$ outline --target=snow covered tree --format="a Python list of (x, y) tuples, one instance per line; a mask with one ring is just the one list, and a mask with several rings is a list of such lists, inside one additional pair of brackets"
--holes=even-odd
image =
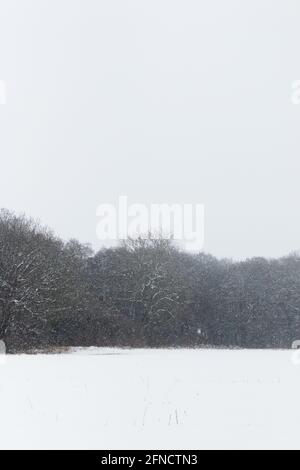
[(17, 216), (3, 209), (0, 213), (0, 338), (6, 342), (13, 336), (14, 343), (23, 342), (30, 344), (40, 343), (44, 337), (47, 343), (46, 335), (51, 334), (51, 321), (64, 318), (69, 314), (75, 315), (79, 307), (78, 297), (80, 293), (80, 274), (82, 258), (78, 256), (78, 246), (65, 245), (62, 241), (54, 237), (50, 231), (41, 228), (39, 224), (32, 220)]

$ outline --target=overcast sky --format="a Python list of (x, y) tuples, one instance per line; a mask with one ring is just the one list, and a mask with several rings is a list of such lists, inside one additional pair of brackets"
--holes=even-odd
[(300, 1), (293, 0), (0, 0), (0, 78), (7, 82), (7, 105), (0, 105), (0, 206), (37, 217), (64, 238), (75, 237), (99, 247), (96, 235), (96, 209), (101, 202), (117, 202), (118, 195), (128, 195), (129, 202), (148, 203), (204, 203), (206, 208), (205, 250), (221, 257), (278, 256), (300, 249), (300, 107), (291, 104), (291, 83), (300, 78)]

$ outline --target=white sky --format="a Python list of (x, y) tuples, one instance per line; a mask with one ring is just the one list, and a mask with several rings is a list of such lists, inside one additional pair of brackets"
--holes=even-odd
[(7, 105), (0, 105), (0, 153), (1, 165), (0, 206), (37, 217), (64, 238), (75, 237), (98, 246), (96, 235), (96, 208), (102, 202), (116, 202), (119, 195), (127, 195), (130, 201), (141, 203), (204, 203), (206, 207), (206, 250), (218, 256), (241, 258), (257, 255), (279, 256), (300, 248), (299, 180), (300, 160), (300, 106), (291, 105), (291, 83), (300, 78), (300, 0), (0, 0), (0, 78), (7, 83)]

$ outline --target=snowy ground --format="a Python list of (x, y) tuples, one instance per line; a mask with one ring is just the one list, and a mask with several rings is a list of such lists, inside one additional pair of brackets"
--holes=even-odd
[(220, 449), (257, 448), (300, 449), (299, 425), (300, 421), (300, 366), (295, 365), (295, 353), (288, 351), (251, 351), (169, 350), (165, 351), (113, 350), (91, 348), (87, 350), (77, 350), (70, 354), (47, 356), (43, 355), (6, 357), (5, 362), (0, 364), (0, 448), (50, 449), (83, 449)]

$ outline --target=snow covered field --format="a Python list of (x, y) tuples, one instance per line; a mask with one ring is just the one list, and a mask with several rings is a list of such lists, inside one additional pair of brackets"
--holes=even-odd
[(43, 355), (6, 357), (5, 362), (0, 364), (0, 448), (111, 449), (175, 449), (300, 448), (299, 426), (300, 422), (300, 366), (295, 365), (292, 351), (282, 351), (162, 350), (115, 350), (91, 348), (86, 350), (76, 350), (69, 354), (47, 356)]

